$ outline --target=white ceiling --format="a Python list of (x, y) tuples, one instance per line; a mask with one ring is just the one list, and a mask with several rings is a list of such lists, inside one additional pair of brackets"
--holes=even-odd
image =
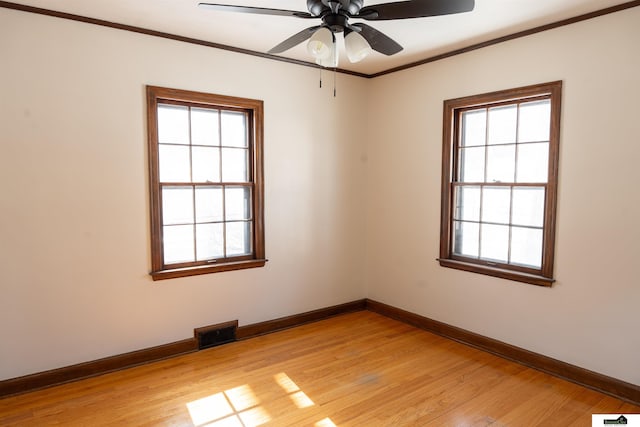
[[(290, 17), (258, 15), (215, 11), (197, 7), (199, 1), (283, 9), (306, 11), (306, 0), (73, 0), (17, 0), (12, 3), (32, 6), (154, 30), (259, 52), (265, 52), (283, 40), (309, 26), (317, 25), (320, 21)], [(629, 0), (476, 0), (475, 9), (471, 12), (456, 15), (391, 21), (363, 21), (381, 31), (402, 45), (405, 49), (398, 54), (389, 57), (375, 52), (360, 63), (350, 64), (343, 53), (340, 58), (339, 68), (367, 74), (372, 74), (414, 62), (477, 43), (624, 3)], [(280, 55), (285, 57), (306, 61), (311, 61), (304, 43)], [(365, 0), (365, 6), (387, 2), (380, 0)]]

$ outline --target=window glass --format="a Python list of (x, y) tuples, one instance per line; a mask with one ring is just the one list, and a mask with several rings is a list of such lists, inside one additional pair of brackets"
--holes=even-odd
[(487, 222), (507, 224), (509, 223), (511, 192), (510, 187), (490, 187), (483, 187), (482, 198), (482, 221)]
[(160, 181), (165, 183), (170, 182), (187, 182), (191, 181), (190, 170), (190, 154), (189, 147), (187, 146), (170, 145), (160, 144), (159, 149), (159, 155)]
[(459, 171), (460, 181), (467, 182), (484, 182), (485, 160), (485, 146), (482, 147), (470, 147), (461, 148), (459, 152)]
[(529, 102), (520, 104), (518, 128), (518, 142), (545, 142), (549, 141), (550, 127), (550, 100), (543, 100), (541, 101)]
[(504, 106), (489, 108), (488, 119), (488, 140), (487, 144), (492, 145), (496, 144), (515, 143), (516, 141), (517, 117), (517, 105), (507, 105), (509, 106)]
[(215, 259), (224, 257), (224, 223), (205, 223), (205, 224), (196, 224), (197, 257), (198, 260), (204, 260)]
[(194, 261), (194, 244), (193, 225), (172, 225), (163, 227), (163, 244), (164, 264), (174, 264)]
[(193, 187), (186, 187), (168, 186), (162, 188), (163, 216), (163, 225), (175, 225), (179, 224), (192, 223), (194, 214), (193, 207)]
[(456, 208), (454, 212), (454, 218), (469, 221), (479, 221), (480, 217), (481, 186), (460, 186), (456, 188)]
[(191, 108), (191, 132), (192, 144), (197, 145), (215, 146), (220, 145), (219, 120), (219, 111), (215, 109)]
[(536, 227), (542, 227), (544, 219), (544, 211), (545, 191), (544, 187), (521, 187), (513, 189), (512, 210), (512, 223), (516, 225)]
[(456, 221), (454, 221), (454, 227), (455, 231), (454, 236), (454, 253), (458, 255), (476, 258), (479, 256), (479, 223)]
[(506, 145), (491, 146), (487, 147), (486, 170), (486, 182), (513, 182), (515, 170), (515, 144), (510, 144)]
[(482, 223), (481, 226), (481, 237), (480, 258), (490, 261), (494, 261), (504, 263), (508, 262), (509, 250), (509, 226)]
[(190, 144), (189, 133), (189, 112), (187, 107), (170, 105), (162, 105), (158, 107), (158, 142), (162, 144)]
[(549, 143), (536, 143), (518, 144), (518, 149), (516, 181), (520, 183), (530, 182), (531, 183), (543, 183), (548, 181), (548, 169), (549, 147)]
[(247, 147), (247, 137), (246, 128), (247, 126), (245, 113), (227, 111), (222, 112), (222, 145), (229, 147), (241, 147), (243, 148)]
[(229, 221), (250, 219), (251, 215), (250, 202), (250, 189), (246, 187), (230, 187), (225, 187), (225, 218)]
[(248, 152), (246, 149), (230, 148), (222, 148), (222, 180), (226, 182), (246, 182), (248, 178), (247, 161), (248, 163)]
[(204, 147), (194, 146), (192, 149), (192, 154), (193, 182), (220, 182), (220, 150), (216, 147)]
[(249, 253), (251, 250), (250, 237), (250, 222), (228, 222), (226, 225), (226, 231), (227, 239), (226, 250), (228, 255), (241, 255)]
[(486, 109), (482, 109), (478, 110), (473, 110), (462, 113), (462, 136), (461, 145), (466, 147), (473, 146), (485, 145), (486, 133)]
[(209, 222), (219, 222), (224, 220), (223, 211), (223, 191), (222, 187), (210, 187), (200, 186), (195, 189), (196, 222), (200, 223)]
[(541, 229), (526, 228), (520, 227), (513, 227), (512, 230), (511, 255), (511, 261), (512, 263), (535, 268), (540, 268), (541, 264), (542, 242), (543, 233)]

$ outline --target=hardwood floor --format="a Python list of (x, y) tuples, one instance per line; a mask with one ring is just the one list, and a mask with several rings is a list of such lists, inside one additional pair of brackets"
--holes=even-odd
[(640, 414), (638, 407), (368, 311), (343, 315), (291, 329), (97, 377), (0, 400), (0, 426), (104, 426), (269, 426), (528, 426), (538, 425), (591, 426), (591, 413)]

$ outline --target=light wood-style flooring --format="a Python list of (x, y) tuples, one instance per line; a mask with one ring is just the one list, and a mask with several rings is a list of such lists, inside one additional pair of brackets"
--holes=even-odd
[(208, 426), (212, 427), (287, 426), (341, 427), (354, 426), (591, 426), (591, 413), (640, 414), (638, 407), (368, 311), (343, 315), (291, 329), (89, 379), (0, 400), (0, 426)]

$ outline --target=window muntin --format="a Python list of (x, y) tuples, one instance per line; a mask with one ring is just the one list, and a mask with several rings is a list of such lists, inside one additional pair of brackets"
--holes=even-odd
[(547, 84), (446, 101), (444, 131), (442, 216), (440, 261), (441, 265), (537, 284), (546, 285), (552, 283), (558, 141), (561, 82)]
[(262, 218), (262, 102), (238, 98), (153, 87), (148, 87), (149, 149), (152, 216), (152, 277), (157, 279), (260, 266), (264, 265), (264, 244)]

